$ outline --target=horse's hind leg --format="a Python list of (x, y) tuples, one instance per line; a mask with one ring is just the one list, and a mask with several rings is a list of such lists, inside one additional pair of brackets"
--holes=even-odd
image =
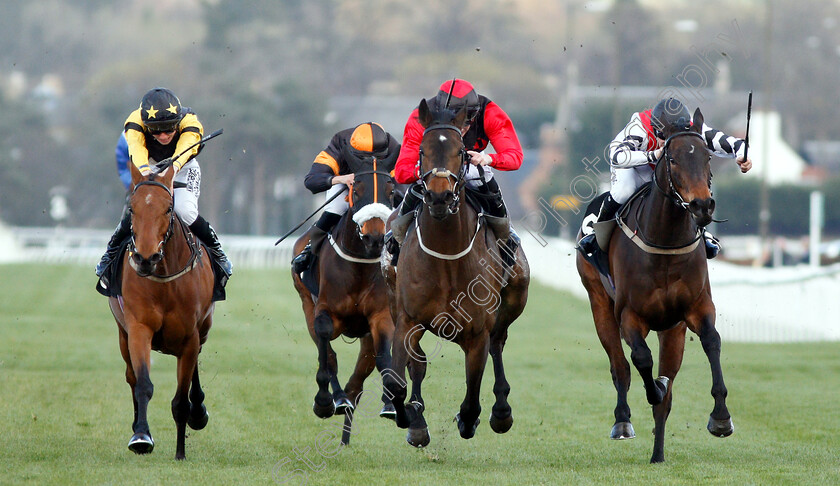
[(181, 460), (185, 459), (185, 446), (186, 428), (190, 413), (190, 405), (189, 394), (191, 382), (196, 378), (197, 360), (199, 345), (197, 333), (185, 345), (177, 361), (177, 383), (176, 392), (171, 404), (173, 418), (176, 424), (177, 436), (175, 460)]
[(681, 366), (684, 353), (685, 335), (686, 326), (681, 323), (672, 329), (658, 333), (660, 346), (659, 355), (659, 375), (667, 379), (667, 389), (662, 402), (653, 407), (653, 415), (655, 423), (654, 430), (654, 447), (650, 463), (664, 462), (664, 446), (666, 422), (670, 413), (672, 404), (674, 380)]
[(465, 351), (466, 385), (466, 394), (460, 408), (460, 412), (456, 415), (456, 419), (461, 437), (465, 439), (472, 438), (480, 421), (479, 418), (481, 410), (480, 401), (480, 387), (486, 364), (489, 348), (489, 336), (482, 333), (463, 343), (461, 348)]
[(407, 438), (408, 442), (416, 447), (424, 447), (430, 443), (430, 436), (424, 415), (425, 405), (422, 395), (422, 383), (425, 377), (427, 368), (427, 357), (419, 342), (419, 338), (408, 343), (411, 347), (411, 358), (408, 364), (409, 375), (412, 382), (412, 389), (408, 407), (414, 411), (409, 427)]
[(328, 361), (330, 352), (330, 348), (329, 344), (331, 339), (334, 327), (333, 320), (326, 311), (322, 311), (314, 318), (314, 331), (317, 338), (318, 356), (319, 366), (316, 375), (316, 380), (319, 389), (315, 396), (313, 410), (316, 415), (321, 418), (327, 418), (331, 416), (335, 413), (335, 405), (333, 399), (328, 390), (328, 386), (332, 377), (336, 375), (330, 372), (330, 367)]
[(189, 396), (190, 404), (190, 411), (187, 423), (190, 428), (194, 430), (200, 430), (204, 428), (208, 422), (209, 418), (209, 414), (206, 409), (204, 402), (205, 395), (201, 387), (199, 376), (199, 370), (197, 362), (192, 377), (192, 380)]
[(152, 332), (146, 327), (140, 324), (134, 324), (129, 329), (127, 336), (127, 345), (132, 370), (136, 380), (133, 389), (133, 393), (135, 404), (135, 421), (133, 425), (133, 435), (128, 444), (129, 449), (138, 454), (152, 453), (154, 446), (154, 442), (147, 421), (147, 412), (148, 404), (153, 395), (154, 388), (150, 378), (150, 359)]
[[(631, 421), (631, 412), (627, 399), (631, 381), (630, 366), (623, 351), (619, 326), (616, 321), (610, 299), (602, 288), (591, 289), (585, 280), (585, 285), (589, 292), (591, 309), (593, 316), (597, 334), (602, 345), (609, 358), (612, 380), (617, 393), (617, 400), (614, 412), (615, 421), (610, 433), (610, 438), (616, 440), (635, 438), (635, 434)], [(598, 281), (596, 285), (602, 285)]]
[(711, 434), (720, 437), (726, 437), (734, 433), (734, 426), (726, 404), (726, 399), (728, 392), (724, 382), (720, 360), (721, 343), (719, 334), (715, 328), (715, 316), (713, 305), (712, 310), (700, 318), (696, 319), (687, 319), (688, 326), (698, 335), (711, 367), (712, 379), (712, 386), (711, 393), (715, 401), (714, 409), (711, 413), (707, 428)]
[(496, 400), (493, 406), (490, 421), (490, 425), (493, 431), (497, 433), (506, 433), (512, 426), (513, 420), (511, 408), (507, 400), (510, 390), (510, 386), (505, 376), (502, 355), (507, 335), (507, 329), (493, 334), (490, 339), (490, 347), (489, 352), (493, 363), (495, 380), (493, 390)]

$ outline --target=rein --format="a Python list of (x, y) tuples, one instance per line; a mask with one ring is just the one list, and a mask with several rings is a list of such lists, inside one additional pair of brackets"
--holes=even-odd
[[(184, 267), (179, 271), (166, 275), (157, 275), (153, 273), (146, 275), (141, 274), (138, 266), (131, 256), (136, 253), (135, 236), (132, 226), (131, 240), (129, 250), (129, 265), (134, 269), (138, 276), (160, 283), (165, 283), (176, 279), (189, 272), (198, 265), (201, 252), (200, 246), (190, 240), (185, 224), (181, 221), (179, 225), (185, 240), (190, 250), (190, 257)], [(175, 223), (174, 198), (171, 190), (165, 185), (159, 182), (151, 180), (138, 182), (133, 190), (132, 195), (137, 191), (137, 188), (143, 185), (150, 185), (160, 187), (167, 191), (171, 199), (169, 212), (170, 214), (169, 225), (163, 240), (157, 245), (163, 258), (164, 255), (164, 247), (174, 234), (173, 227)], [(197, 251), (196, 245), (200, 247)]]

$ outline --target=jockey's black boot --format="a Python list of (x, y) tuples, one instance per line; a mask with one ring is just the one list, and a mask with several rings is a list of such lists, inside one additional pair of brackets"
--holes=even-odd
[(704, 235), (705, 248), (707, 259), (712, 259), (716, 257), (721, 250), (721, 246), (719, 240), (713, 235), (709, 232), (704, 230)]
[[(608, 221), (614, 218), (621, 204), (613, 200), (612, 196), (608, 195), (604, 200), (601, 207), (597, 221), (598, 222)], [(586, 254), (592, 254), (597, 248), (597, 244), (594, 230), (593, 232), (582, 237), (577, 246)]]
[[(416, 182), (407, 188), (403, 201), (399, 207), (399, 213), (397, 219), (415, 210), (422, 200), (419, 182)], [(400, 244), (394, 236), (390, 229), (385, 236), (385, 248), (391, 255), (391, 266), (397, 266), (400, 249)]]
[(299, 274), (305, 270), (309, 269), (314, 261), (314, 254), (317, 254), (325, 238), (330, 231), (341, 218), (341, 215), (328, 212), (324, 212), (315, 224), (310, 231), (310, 240), (302, 251), (292, 261), (292, 266), (295, 273)]
[(219, 264), (229, 278), (232, 274), (232, 265), (223, 250), (215, 232), (208, 222), (200, 215), (197, 218), (189, 227), (193, 234), (199, 238), (204, 243), (208, 246), (209, 251)]
[[(499, 185), (495, 179), (491, 179), (481, 186), (480, 192), (485, 194), (478, 198), (485, 213), (496, 218), (508, 218), (508, 212)], [(511, 267), (515, 264), (515, 260), (516, 252), (521, 242), (519, 237), (507, 221), (508, 230), (506, 240), (499, 247), (501, 257), (505, 264)]]
[(118, 256), (119, 248), (124, 239), (128, 238), (131, 234), (131, 219), (129, 211), (125, 211), (121, 220), (109, 241), (106, 250), (99, 263), (95, 268), (95, 272), (98, 277), (101, 277), (110, 263)]

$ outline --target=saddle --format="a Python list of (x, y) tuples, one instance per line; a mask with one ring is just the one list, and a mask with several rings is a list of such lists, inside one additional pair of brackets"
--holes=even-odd
[(633, 201), (644, 196), (650, 191), (652, 182), (648, 182), (639, 188), (628, 201), (617, 210), (615, 218), (608, 221), (597, 222), (603, 201), (610, 192), (606, 192), (593, 199), (587, 207), (580, 231), (583, 236), (594, 232), (597, 245), (596, 249), (590, 256), (581, 251), (585, 259), (595, 267), (607, 280), (614, 291), (615, 287), (609, 270), (608, 253), (611, 236), (618, 224), (618, 219), (624, 216)]

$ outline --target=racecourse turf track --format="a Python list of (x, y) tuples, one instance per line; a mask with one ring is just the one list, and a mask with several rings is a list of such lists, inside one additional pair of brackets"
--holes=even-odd
[[(524, 315), (512, 327), (504, 356), (515, 423), (506, 435), (494, 435), (488, 423), (492, 400), (492, 368), (489, 363), (482, 389), (482, 422), (473, 440), (460, 439), (453, 418), (464, 395), (463, 355), (457, 346), (446, 342), (430, 360), (424, 391), (432, 443), (422, 451), (405, 444), (405, 431), (370, 414), (356, 418), (350, 447), (337, 449), (333, 439), (341, 418), (319, 419), (310, 411), (315, 390), (316, 350), (305, 329), (299, 300), (292, 287), (288, 270), (238, 270), (228, 286), (228, 300), (218, 304), (213, 328), (199, 362), (211, 422), (204, 430), (189, 433), (185, 462), (174, 461), (175, 430), (170, 411), (175, 379), (174, 358), (154, 353), (151, 377), (155, 387), (148, 418), (157, 445), (152, 455), (136, 456), (125, 447), (131, 435), (132, 404), (119, 351), (116, 327), (105, 298), (95, 293), (92, 269), (80, 266), (0, 264), (0, 484), (272, 484), (283, 481), (294, 484), (418, 484), (840, 484), (840, 343), (769, 345), (723, 343), (722, 361), (736, 433), (727, 439), (714, 438), (704, 429), (712, 407), (710, 371), (698, 339), (688, 342), (684, 363), (675, 383), (675, 397), (667, 431), (665, 465), (648, 465), (652, 447), (652, 419), (636, 369), (629, 397), (637, 439), (625, 441), (608, 440), (615, 398), (607, 358), (596, 338), (587, 303), (534, 283)], [(342, 384), (347, 379), (358, 347), (336, 340)], [(428, 353), (435, 348), (435, 336), (427, 336), (422, 343)]]

